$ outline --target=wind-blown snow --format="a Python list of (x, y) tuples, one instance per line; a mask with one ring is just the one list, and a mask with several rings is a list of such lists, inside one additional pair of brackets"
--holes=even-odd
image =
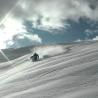
[[(37, 48), (37, 51), (39, 51), (39, 53), (44, 53), (44, 55), (49, 55), (51, 53), (53, 54), (52, 57), (47, 58), (37, 62), (32, 62), (28, 59), (31, 54), (28, 54), (24, 56), (14, 60), (12, 60), (12, 65), (9, 65), (9, 63), (0, 63), (0, 98), (98, 98), (98, 42), (90, 43), (92, 42), (86, 42), (88, 43), (82, 42), (84, 43), (78, 43), (62, 46), (63, 47), (62, 50), (61, 47), (60, 46), (52, 48), (49, 47), (50, 50), (49, 51), (47, 46), (46, 49), (46, 50), (42, 48)], [(57, 49), (60, 49), (60, 51), (58, 50), (57, 55), (56, 53)], [(47, 51), (49, 52), (44, 52)], [(65, 48), (65, 52), (64, 50)]]

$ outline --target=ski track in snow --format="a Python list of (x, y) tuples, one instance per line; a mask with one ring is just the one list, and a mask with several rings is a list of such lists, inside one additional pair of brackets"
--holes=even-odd
[(74, 44), (70, 46), (68, 46), (69, 50), (63, 54), (52, 57), (36, 62), (31, 62), (28, 59), (30, 55), (31, 54), (26, 55), (15, 60), (12, 60), (13, 65), (9, 65), (9, 63), (0, 63), (0, 98), (98, 98), (98, 42), (94, 42), (96, 43), (84, 44)]

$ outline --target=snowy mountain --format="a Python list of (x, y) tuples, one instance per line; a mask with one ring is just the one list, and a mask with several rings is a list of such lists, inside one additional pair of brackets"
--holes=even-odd
[[(0, 60), (1, 60), (0, 67), (0, 98), (98, 98), (98, 43), (97, 41), (95, 42), (77, 42), (68, 44), (40, 46), (36, 47), (37, 48), (31, 47), (27, 48), (27, 47), (19, 49), (17, 53), (15, 49), (14, 51), (13, 49), (13, 55), (18, 55), (14, 57), (11, 55), (10, 60), (11, 61), (5, 62), (4, 58), (8, 60), (9, 58), (10, 57), (6, 58), (6, 55), (2, 55), (2, 51), (1, 53)], [(37, 62), (31, 62), (30, 57), (35, 51), (39, 54), (40, 58), (41, 59)], [(1, 56), (4, 56), (3, 60)], [(11, 50), (9, 50), (11, 54)]]

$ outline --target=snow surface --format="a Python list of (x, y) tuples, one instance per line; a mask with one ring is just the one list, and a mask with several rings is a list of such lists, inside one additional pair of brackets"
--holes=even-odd
[[(39, 53), (41, 60), (37, 62), (32, 62), (28, 59), (32, 53), (23, 56), (14, 60), (10, 61), (12, 63), (6, 62), (0, 63), (0, 98), (98, 98), (98, 42), (93, 42), (95, 43), (89, 42), (84, 42), (82, 43), (78, 43), (67, 45), (59, 45), (55, 47), (56, 46), (39, 47), (37, 48), (37, 52)], [(48, 58), (44, 59), (44, 55), (48, 55)]]

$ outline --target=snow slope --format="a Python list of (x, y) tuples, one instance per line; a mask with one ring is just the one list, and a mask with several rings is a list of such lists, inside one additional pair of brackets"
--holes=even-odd
[(37, 52), (41, 55), (40, 58), (44, 58), (44, 55), (48, 55), (49, 58), (44, 59), (37, 62), (30, 62), (29, 58), (31, 54), (28, 54), (16, 59), (11, 61), (11, 64), (8, 63), (10, 62), (6, 62), (0, 63), (0, 98), (98, 98), (98, 42), (86, 42), (82, 43), (78, 43), (67, 45), (60, 45), (52, 47), (39, 47), (37, 48)]

